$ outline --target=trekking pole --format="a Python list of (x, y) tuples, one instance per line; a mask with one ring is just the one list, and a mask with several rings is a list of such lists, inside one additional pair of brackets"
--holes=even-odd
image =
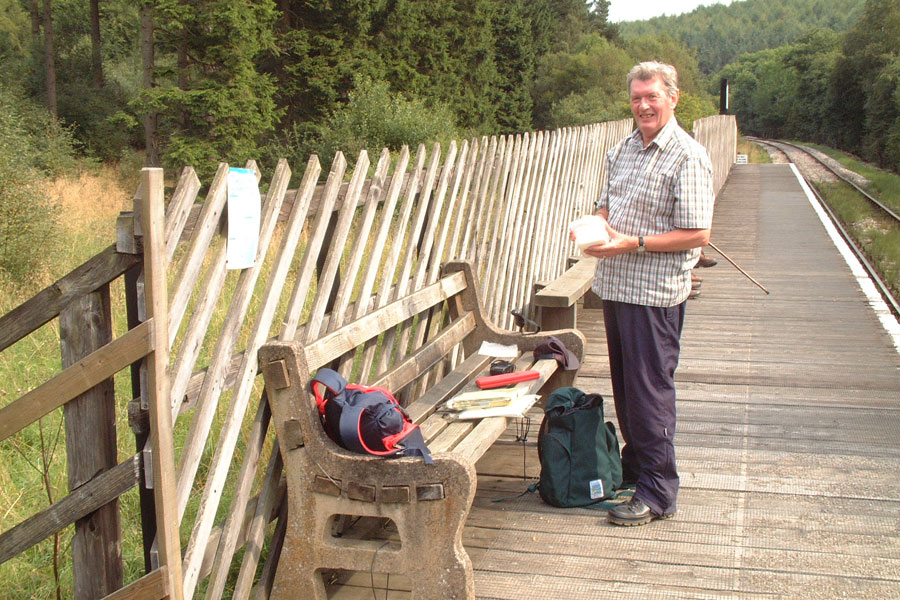
[(712, 248), (724, 258), (741, 273), (761, 289), (768, 295), (770, 294), (769, 290), (768, 290), (751, 276), (744, 270), (733, 260), (714, 244), (710, 242), (707, 244)]

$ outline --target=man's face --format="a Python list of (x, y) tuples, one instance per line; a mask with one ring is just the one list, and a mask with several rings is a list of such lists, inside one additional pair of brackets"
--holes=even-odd
[(649, 144), (673, 116), (679, 97), (677, 91), (674, 97), (668, 95), (664, 84), (660, 76), (655, 76), (652, 80), (646, 80), (634, 79), (631, 83), (631, 108), (645, 144)]

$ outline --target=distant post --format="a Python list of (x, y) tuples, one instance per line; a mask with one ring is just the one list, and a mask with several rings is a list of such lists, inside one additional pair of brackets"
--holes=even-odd
[(720, 84), (720, 114), (724, 115), (728, 114), (729, 94), (729, 87), (728, 80), (722, 77)]

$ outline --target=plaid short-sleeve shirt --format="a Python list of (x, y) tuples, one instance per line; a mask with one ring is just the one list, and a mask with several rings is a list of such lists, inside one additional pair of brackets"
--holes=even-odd
[[(645, 149), (638, 129), (607, 153), (609, 179), (594, 207), (609, 209), (609, 224), (618, 231), (631, 236), (660, 234), (677, 229), (705, 229), (711, 227), (715, 199), (712, 180), (712, 166), (706, 149), (681, 128), (673, 117)], [(599, 260), (592, 288), (602, 299), (648, 306), (674, 306), (686, 300), (691, 290), (690, 271), (699, 258), (700, 250), (696, 249), (674, 252), (631, 252)]]

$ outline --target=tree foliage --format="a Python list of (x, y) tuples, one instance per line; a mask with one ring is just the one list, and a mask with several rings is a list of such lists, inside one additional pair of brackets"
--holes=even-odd
[(404, 145), (414, 146), (435, 141), (449, 142), (457, 132), (453, 124), (453, 113), (447, 105), (439, 103), (427, 103), (420, 99), (409, 100), (398, 94), (392, 94), (387, 83), (383, 81), (375, 81), (367, 77), (357, 77), (347, 103), (338, 105), (317, 130), (315, 151), (321, 156), (331, 157), (339, 150), (345, 154), (349, 162), (353, 162), (361, 150), (366, 149), (373, 162), (383, 147), (397, 152)]
[[(634, 61), (655, 57), (677, 65), (682, 74), (683, 87), (700, 101), (690, 104), (700, 112), (714, 110), (692, 53), (676, 38), (645, 36), (624, 45), (607, 19), (609, 0), (262, 0), (250, 3), (233, 0), (104, 0), (52, 0), (60, 117), (71, 126), (85, 152), (103, 159), (115, 159), (148, 143), (148, 160), (156, 160), (157, 146), (165, 166), (177, 168), (191, 163), (203, 176), (221, 159), (238, 165), (250, 157), (271, 160), (285, 153), (300, 158), (317, 151), (325, 162), (335, 147), (368, 147), (387, 139), (393, 145), (398, 131), (414, 146), (424, 135), (453, 136), (505, 133), (620, 118), (629, 115), (624, 99), (624, 74)], [(29, 97), (41, 100), (45, 91), (40, 27), (33, 31), (25, 0), (0, 0), (0, 54), (9, 65), (4, 76), (19, 82)], [(391, 131), (354, 130), (380, 118)]]
[(896, 171), (900, 170), (900, 0), (867, 0), (858, 21), (841, 35), (825, 30), (812, 31), (790, 45), (745, 55), (722, 69), (718, 76), (729, 80), (731, 88), (731, 107), (743, 131), (761, 136), (804, 139), (836, 146)]
[(73, 166), (73, 142), (70, 132), (62, 127), (44, 110), (4, 83), (0, 82), (0, 179), (0, 273), (21, 284), (41, 275), (53, 251), (58, 220), (57, 207), (44, 191), (43, 186), (47, 178), (66, 171)]
[(264, 135), (274, 130), (278, 112), (274, 101), (275, 87), (270, 78), (256, 68), (255, 58), (274, 47), (273, 27), (276, 17), (273, 0), (248, 3), (238, 0), (208, 0), (185, 3), (174, 0), (157, 0), (155, 25), (158, 43), (178, 57), (174, 64), (160, 65), (160, 71), (177, 80), (177, 85), (164, 85), (145, 91), (144, 105), (158, 108), (163, 118), (159, 131), (166, 141), (166, 164), (174, 169), (186, 164), (195, 165), (202, 174), (215, 169), (216, 162), (223, 159), (238, 164), (258, 156)]
[(727, 6), (719, 4), (700, 7), (689, 13), (676, 16), (664, 16), (642, 21), (621, 23), (619, 27), (622, 37), (629, 39), (643, 35), (670, 35), (694, 50), (702, 73), (714, 73), (744, 54), (778, 47), (792, 43), (811, 31), (822, 29), (843, 32), (860, 16), (865, 0), (741, 0)]
[(628, 102), (625, 87), (625, 75), (634, 62), (625, 50), (614, 45), (600, 35), (584, 36), (572, 52), (558, 51), (545, 56), (540, 60), (533, 90), (535, 122), (538, 128), (553, 128), (621, 118), (629, 113), (627, 107)]

